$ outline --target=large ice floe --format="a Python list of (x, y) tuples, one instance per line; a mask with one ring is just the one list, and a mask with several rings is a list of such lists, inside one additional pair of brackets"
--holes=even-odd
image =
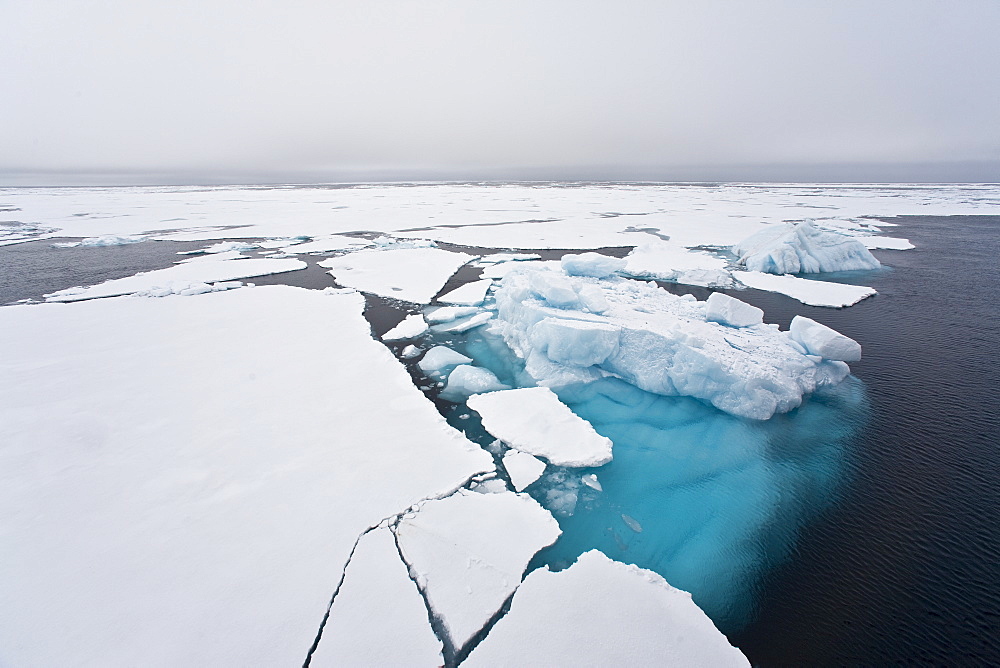
[(625, 266), (621, 273), (637, 278), (652, 279), (709, 287), (728, 287), (733, 283), (726, 260), (706, 252), (689, 250), (677, 244), (664, 241), (657, 241), (643, 244), (635, 248), (625, 259)]
[(524, 362), (524, 371), (534, 384), (556, 388), (613, 375), (658, 395), (695, 397), (735, 415), (763, 420), (801, 405), (803, 396), (841, 381), (850, 373), (846, 364), (812, 354), (774, 325), (731, 326), (709, 321), (708, 305), (690, 296), (676, 296), (654, 285), (617, 277), (597, 278), (573, 276), (547, 269), (536, 270), (527, 265), (506, 275), (496, 293), (497, 322), (491, 326)]
[(873, 288), (849, 284), (809, 279), (788, 275), (778, 275), (753, 271), (733, 272), (733, 277), (748, 287), (783, 294), (810, 306), (841, 307), (851, 306), (877, 293)]
[[(325, 293), (281, 285), (164, 299), (121, 298), (0, 308), (0, 349), (16, 352), (0, 364), (0, 505), (3, 522), (3, 576), (0, 580), (0, 665), (302, 665), (360, 534), (425, 499), (448, 495), (479, 472), (494, 470), (492, 458), (446, 424), (383, 345), (372, 339), (359, 293)], [(426, 635), (409, 645), (427, 648)], [(359, 566), (349, 576), (367, 579)]]
[(364, 250), (333, 258), (320, 262), (341, 285), (399, 300), (424, 304), (429, 303), (458, 268), (472, 260), (475, 256), (432, 248), (390, 248), (377, 250)]
[(591, 551), (581, 555), (574, 565), (563, 571), (536, 570), (528, 576), (513, 598), (509, 612), (462, 665), (490, 667), (497, 666), (750, 666), (746, 657), (729, 643), (691, 599), (690, 594), (672, 587), (657, 573), (611, 560), (600, 552)]
[(780, 225), (764, 229), (736, 244), (732, 251), (739, 256), (738, 262), (749, 270), (777, 274), (811, 273), (877, 269), (881, 264), (859, 240), (840, 232), (821, 230), (810, 219), (802, 222)]

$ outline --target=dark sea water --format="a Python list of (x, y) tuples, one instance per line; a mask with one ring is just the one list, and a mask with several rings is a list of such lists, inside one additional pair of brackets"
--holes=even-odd
[[(839, 665), (1000, 665), (1000, 405), (993, 386), (1000, 373), (1000, 281), (995, 270), (1000, 252), (1000, 216), (895, 217), (900, 226), (886, 233), (909, 238), (918, 248), (908, 251), (875, 251), (887, 268), (823, 278), (874, 286), (880, 294), (846, 310), (809, 307), (784, 296), (752, 290), (730, 293), (765, 309), (765, 320), (786, 326), (795, 314), (807, 315), (862, 342), (865, 359), (851, 365), (855, 377), (838, 396), (817, 398), (799, 412), (750, 429), (691, 400), (655, 401), (614, 384), (564, 397), (578, 412), (607, 420), (601, 429), (623, 433), (606, 407), (608, 398), (643, 405), (645, 425), (660, 426), (664, 415), (684, 411), (699, 428), (669, 432), (675, 448), (710, 442), (735, 444), (712, 453), (724, 462), (740, 460), (730, 476), (714, 476), (697, 498), (680, 498), (685, 508), (663, 525), (698, 521), (696, 509), (711, 520), (730, 517), (740, 503), (780, 509), (781, 531), (758, 531), (768, 520), (744, 513), (753, 528), (738, 539), (740, 553), (769, 555), (752, 568), (753, 578), (721, 615), (731, 641), (760, 666)], [(0, 248), (1, 303), (165, 266), (177, 259), (176, 252), (205, 245), (152, 242), (109, 248), (53, 249), (47, 240)], [(617, 509), (594, 506), (588, 512), (619, 522), (613, 532), (588, 537), (584, 511), (571, 520), (560, 518), (568, 538), (541, 559), (551, 565), (596, 542), (614, 558), (658, 559), (661, 555), (647, 545), (658, 535), (639, 507), (631, 511), (646, 529), (631, 533)], [(615, 460), (599, 472), (610, 496), (617, 487), (636, 498), (646, 492), (631, 474), (623, 475), (630, 457), (642, 467), (649, 450), (632, 432), (621, 437), (640, 446), (616, 449)], [(377, 335), (387, 330), (413, 307), (369, 297), (367, 314)], [(249, 281), (321, 288), (334, 282), (310, 257), (310, 269)], [(650, 503), (678, 503), (650, 484)], [(476, 270), (464, 269), (444, 290), (477, 277)], [(708, 290), (671, 286), (671, 290), (707, 297)], [(726, 588), (720, 587), (706, 600), (718, 607)], [(741, 561), (731, 569), (737, 579), (750, 572)], [(648, 468), (652, 484), (669, 470)], [(828, 425), (817, 440), (815, 424)], [(740, 617), (740, 623), (728, 625), (728, 614)], [(732, 525), (720, 524), (718, 533), (731, 532)], [(697, 551), (687, 561), (697, 567)], [(604, 249), (619, 256), (623, 249)]]

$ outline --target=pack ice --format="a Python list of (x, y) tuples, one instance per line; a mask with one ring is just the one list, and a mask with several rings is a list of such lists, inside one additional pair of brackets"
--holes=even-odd
[(802, 222), (779, 225), (763, 229), (733, 246), (733, 252), (739, 256), (739, 262), (749, 270), (777, 274), (811, 273), (875, 269), (882, 266), (859, 239), (837, 232), (820, 230), (810, 219)]
[(506, 275), (496, 293), (497, 320), (491, 326), (523, 361), (528, 383), (557, 388), (609, 376), (619, 377), (647, 391), (668, 396), (689, 396), (701, 399), (730, 414), (762, 420), (799, 406), (805, 394), (841, 382), (850, 372), (841, 355), (826, 357), (815, 349), (808, 350), (774, 325), (760, 324), (759, 315), (750, 305), (734, 308), (735, 300), (715, 298), (709, 305), (689, 295), (678, 297), (652, 284), (615, 277), (567, 276), (562, 272), (525, 266)]

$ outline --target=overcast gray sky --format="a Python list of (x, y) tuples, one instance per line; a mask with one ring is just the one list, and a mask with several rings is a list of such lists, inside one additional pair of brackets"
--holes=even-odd
[(959, 170), (958, 180), (1000, 181), (1000, 0), (740, 2), (683, 1), (402, 1), (96, 1), (0, 0), (0, 182), (87, 179), (86, 174), (148, 175), (165, 180), (334, 180), (371, 177), (517, 178), (786, 179), (788, 170), (818, 178), (891, 179), (893, 173)]

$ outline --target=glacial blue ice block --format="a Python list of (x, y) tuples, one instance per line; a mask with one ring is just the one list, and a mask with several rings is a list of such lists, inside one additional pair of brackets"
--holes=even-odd
[(811, 273), (877, 269), (881, 265), (860, 240), (839, 232), (818, 229), (810, 219), (802, 222), (778, 225), (757, 232), (734, 246), (733, 251), (739, 258), (739, 262), (749, 270), (775, 274)]

